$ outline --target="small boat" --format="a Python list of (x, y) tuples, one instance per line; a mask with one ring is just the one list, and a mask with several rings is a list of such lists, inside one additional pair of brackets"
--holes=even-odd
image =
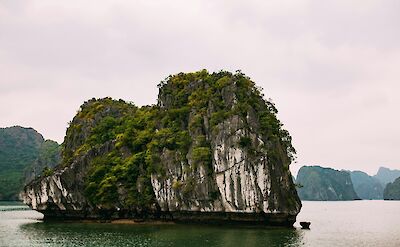
[(300, 222), (300, 224), (303, 230), (304, 229), (310, 229), (310, 226), (311, 222)]

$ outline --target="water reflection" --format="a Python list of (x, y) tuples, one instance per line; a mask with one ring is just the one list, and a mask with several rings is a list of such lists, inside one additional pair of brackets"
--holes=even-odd
[(274, 229), (185, 225), (126, 225), (40, 222), (42, 215), (34, 211), (19, 211), (6, 209), (4, 205), (0, 205), (0, 246), (45, 246), (49, 247), (58, 246), (187, 246), (191, 247), (202, 246), (312, 246), (354, 246), (358, 247), (377, 246), (386, 246), (395, 247), (400, 246), (400, 216), (399, 212), (400, 206), (400, 201), (395, 202), (389, 201), (356, 201), (352, 202), (303, 202), (303, 208), (298, 217), (298, 221), (312, 221), (311, 230), (301, 230), (296, 222), (297, 229)]
[(203, 246), (299, 246), (301, 242), (301, 231), (294, 229), (270, 228), (254, 228), (248, 227), (226, 226), (186, 225), (124, 225), (89, 223), (42, 222), (43, 215), (34, 211), (25, 208), (17, 209), (22, 205), (0, 205), (0, 246), (47, 246), (51, 247), (56, 246), (143, 246), (188, 246), (192, 247)]
[(190, 246), (190, 247), (203, 246), (300, 246), (300, 231), (295, 229), (281, 229), (251, 228), (218, 226), (190, 225), (124, 225), (102, 224), (89, 223), (85, 224), (81, 223), (40, 223), (21, 224), (20, 229), (24, 236), (29, 236), (29, 242), (31, 246)]

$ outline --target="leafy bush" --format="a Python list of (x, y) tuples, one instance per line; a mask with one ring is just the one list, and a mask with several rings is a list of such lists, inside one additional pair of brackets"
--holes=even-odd
[(45, 167), (42, 172), (42, 176), (45, 177), (53, 175), (54, 171), (52, 168), (46, 167)]
[(192, 154), (193, 159), (195, 163), (202, 164), (207, 164), (211, 163), (211, 149), (208, 147), (197, 147), (193, 149)]
[(240, 138), (239, 142), (239, 146), (242, 148), (246, 148), (251, 147), (252, 142), (251, 138), (247, 137), (248, 136), (244, 136)]

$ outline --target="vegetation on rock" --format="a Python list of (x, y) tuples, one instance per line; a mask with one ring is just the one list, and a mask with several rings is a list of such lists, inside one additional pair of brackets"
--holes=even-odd
[[(282, 123), (276, 118), (277, 110), (273, 103), (264, 99), (260, 89), (246, 76), (239, 71), (235, 73), (223, 71), (209, 74), (206, 70), (193, 73), (182, 73), (168, 77), (158, 85), (160, 90), (158, 104), (150, 106), (138, 107), (131, 103), (109, 98), (92, 99), (84, 103), (68, 127), (62, 151), (62, 164), (58, 169), (69, 165), (91, 152), (97, 154), (89, 162), (89, 170), (85, 178), (85, 194), (91, 204), (103, 208), (109, 208), (116, 204), (120, 207), (145, 209), (155, 205), (155, 197), (151, 182), (151, 175), (165, 176), (170, 168), (161, 159), (169, 159), (172, 163), (181, 164), (186, 174), (201, 169), (207, 171), (208, 176), (212, 176), (212, 151), (210, 141), (211, 135), (222, 122), (235, 115), (245, 122), (251, 117), (258, 121), (257, 131), (263, 136), (263, 152), (267, 153), (271, 163), (282, 162), (286, 169), (295, 157), (295, 150), (291, 143), (291, 137), (288, 132), (282, 128)], [(177, 180), (172, 184), (173, 189), (189, 197), (194, 195), (190, 193), (196, 188), (198, 180), (189, 178), (184, 180)], [(245, 135), (237, 145), (250, 149), (254, 146), (252, 139)], [(216, 199), (218, 195), (213, 193), (209, 200)], [(99, 153), (95, 150), (107, 150)], [(247, 129), (254, 125), (247, 124)]]

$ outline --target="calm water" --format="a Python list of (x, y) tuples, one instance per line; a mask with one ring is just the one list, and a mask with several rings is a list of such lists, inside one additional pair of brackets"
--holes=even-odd
[(355, 201), (351, 202), (303, 202), (303, 208), (298, 218), (299, 221), (307, 220), (312, 222), (310, 230), (301, 230), (297, 222), (294, 229), (280, 229), (206, 226), (182, 225), (121, 225), (86, 223), (45, 223), (41, 221), (42, 215), (20, 204), (0, 203), (0, 246), (121, 246), (187, 246), (191, 247), (202, 246), (363, 246), (400, 246), (400, 202), (386, 201)]

